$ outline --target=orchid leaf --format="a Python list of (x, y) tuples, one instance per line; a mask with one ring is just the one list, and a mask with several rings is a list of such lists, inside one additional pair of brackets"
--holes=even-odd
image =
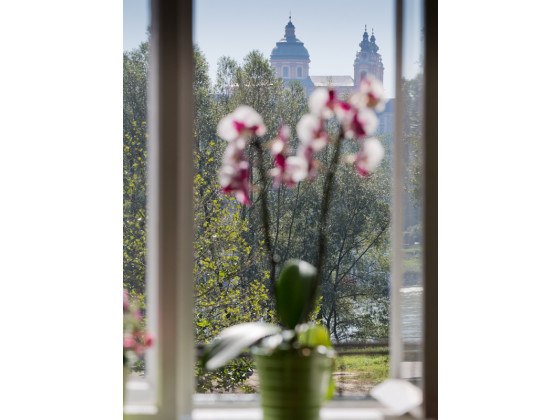
[(281, 331), (279, 327), (275, 325), (266, 323), (244, 323), (227, 328), (222, 331), (206, 348), (204, 353), (201, 358), (201, 362), (207, 369), (212, 370), (223, 366), (229, 361), (240, 355), (246, 349), (268, 336), (279, 333)]
[(306, 324), (304, 325), (298, 326), (298, 331), (297, 329), (298, 336), (297, 340), (300, 345), (306, 347), (315, 348), (319, 346), (324, 346), (328, 348), (332, 348), (332, 344), (330, 339), (330, 335), (327, 329), (323, 325), (311, 324)]
[(299, 260), (288, 260), (284, 266), (275, 284), (276, 306), (277, 312), (280, 320), (287, 328), (294, 329), (298, 323), (306, 320), (313, 307), (311, 300), (314, 299), (315, 293), (317, 286), (317, 271), (315, 267), (305, 261)]

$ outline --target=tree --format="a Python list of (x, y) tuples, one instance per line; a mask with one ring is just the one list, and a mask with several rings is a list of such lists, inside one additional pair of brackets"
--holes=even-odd
[[(247, 221), (240, 217), (240, 206), (233, 198), (215, 195), (219, 186), (212, 180), (206, 180), (198, 173), (195, 178), (195, 221), (196, 231), (194, 240), (195, 248), (195, 304), (196, 342), (207, 343), (227, 327), (240, 323), (261, 320), (271, 316), (268, 309), (270, 299), (266, 288), (267, 272), (261, 277), (251, 277), (247, 275), (251, 267), (260, 263), (256, 258), (263, 257), (263, 252), (254, 252), (243, 236), (248, 231)], [(254, 368), (251, 360), (243, 358), (215, 372), (205, 372), (198, 368), (198, 390), (205, 391), (215, 389), (230, 390), (242, 384), (252, 373)], [(209, 143), (209, 154), (215, 144)]]
[(133, 129), (132, 126), (134, 122), (140, 124), (147, 121), (147, 88), (149, 47), (148, 42), (142, 42), (137, 49), (123, 53), (123, 127), (124, 133), (131, 133)]
[(423, 128), (422, 121), (423, 97), (423, 74), (421, 72), (411, 80), (403, 79), (404, 123), (404, 137), (406, 148), (406, 155), (408, 160), (407, 171), (407, 179), (406, 183), (407, 191), (416, 206), (418, 206), (421, 199), (421, 186), (422, 148), (422, 132)]
[(214, 139), (217, 122), (215, 112), (215, 104), (213, 103), (210, 78), (208, 74), (208, 63), (199, 48), (195, 44), (194, 51), (194, 61), (195, 65), (194, 70), (193, 90), (194, 98), (194, 135), (196, 151), (200, 153), (202, 158), (198, 159), (198, 171), (203, 172), (210, 171), (215, 172), (217, 168), (213, 157), (207, 157), (206, 151), (208, 144)]
[(145, 122), (138, 123), (133, 121), (130, 128), (130, 132), (125, 132), (123, 140), (123, 275), (124, 285), (126, 289), (140, 295), (144, 295), (145, 285), (146, 239), (146, 160), (147, 156), (146, 143), (146, 126)]
[[(194, 180), (195, 250), (195, 322), (196, 339), (198, 343), (206, 343), (227, 327), (235, 324), (269, 318), (271, 303), (266, 287), (268, 272), (263, 263), (262, 242), (248, 243), (247, 238), (249, 234), (248, 220), (242, 216), (240, 205), (234, 200), (219, 193), (217, 173), (225, 143), (215, 141), (215, 131), (217, 123), (218, 109), (227, 105), (227, 97), (225, 103), (220, 103), (220, 95), (212, 94), (207, 63), (201, 51), (195, 47), (194, 97), (195, 101), (194, 128), (197, 173)], [(253, 361), (246, 359), (241, 359), (212, 374), (198, 370), (198, 389), (202, 391), (214, 389), (230, 390), (240, 385), (253, 371)], [(223, 59), (225, 71), (236, 69), (232, 62)]]
[(148, 43), (144, 42), (138, 48), (123, 54), (123, 275), (124, 285), (126, 289), (138, 295), (142, 301), (145, 287), (146, 228), (146, 160), (147, 156), (146, 131), (147, 87), (148, 61)]

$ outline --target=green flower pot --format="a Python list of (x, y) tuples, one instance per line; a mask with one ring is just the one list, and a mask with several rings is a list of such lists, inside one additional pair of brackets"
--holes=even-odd
[(263, 420), (319, 420), (321, 405), (326, 398), (333, 369), (334, 357), (329, 356), (315, 352), (305, 356), (294, 350), (288, 351), (278, 351), (270, 355), (256, 355), (255, 360), (260, 382), (261, 405), (263, 409)]

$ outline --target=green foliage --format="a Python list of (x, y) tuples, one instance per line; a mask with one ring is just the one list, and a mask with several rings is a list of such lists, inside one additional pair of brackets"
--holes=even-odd
[(254, 389), (245, 384), (246, 380), (254, 374), (255, 368), (251, 358), (247, 357), (240, 357), (231, 361), (224, 366), (211, 372), (202, 367), (202, 363), (197, 363), (195, 371), (197, 378), (197, 392), (207, 392), (222, 391), (230, 392), (239, 389), (247, 393), (255, 393)]
[(268, 317), (269, 298), (265, 284), (268, 274), (264, 271), (259, 278), (250, 278), (245, 275), (247, 271), (263, 254), (254, 253), (251, 247), (244, 238), (243, 234), (247, 232), (247, 222), (241, 219), (239, 212), (240, 206), (233, 198), (215, 194), (218, 188), (217, 184), (207, 184), (199, 174), (195, 176), (195, 225), (197, 229), (195, 233), (195, 276), (197, 341), (205, 343), (226, 327), (244, 322), (262, 319)]
[[(219, 194), (219, 187), (215, 182), (209, 182), (200, 173), (195, 176), (194, 184), (195, 234), (194, 242), (195, 246), (195, 323), (196, 339), (198, 343), (207, 343), (228, 327), (243, 323), (271, 318), (271, 300), (267, 290), (268, 272), (262, 269), (255, 277), (249, 274), (255, 272), (254, 266), (262, 267), (263, 250), (261, 245), (257, 244), (256, 249), (250, 245), (245, 238), (248, 230), (248, 223), (240, 215), (240, 206), (235, 199)], [(252, 373), (254, 368), (251, 360), (234, 361), (212, 372), (205, 371), (198, 366), (198, 389), (201, 393), (206, 390), (215, 390), (228, 391), (240, 386)], [(215, 142), (209, 142), (206, 146), (205, 159), (210, 159), (218, 147)], [(238, 354), (251, 343), (243, 343)]]
[(145, 286), (146, 228), (146, 187), (147, 129), (146, 124), (147, 110), (148, 43), (144, 42), (138, 48), (123, 54), (123, 280), (125, 289), (138, 295), (143, 295)]
[(139, 124), (147, 121), (147, 91), (148, 61), (149, 47), (148, 42), (143, 42), (139, 47), (123, 54), (123, 128), (125, 134), (133, 131), (132, 127), (134, 123)]
[[(195, 237), (195, 323), (196, 339), (198, 343), (207, 343), (227, 327), (246, 322), (271, 319), (271, 300), (266, 284), (270, 275), (263, 261), (262, 243), (249, 241), (249, 223), (241, 207), (235, 200), (220, 193), (217, 181), (217, 174), (225, 144), (215, 140), (215, 129), (220, 113), (220, 108), (226, 106), (211, 91), (207, 62), (199, 49), (195, 47), (195, 72), (194, 77), (195, 113), (194, 135), (197, 154), (195, 159), (197, 170), (194, 183)], [(213, 372), (199, 370), (198, 390), (203, 391), (209, 389), (226, 391), (241, 386), (244, 380), (252, 374), (253, 368), (252, 361), (247, 360), (231, 363)]]
[(146, 145), (146, 124), (133, 122), (129, 132), (125, 132), (123, 142), (123, 277), (125, 289), (143, 295), (145, 287), (146, 232), (146, 160), (147, 156)]

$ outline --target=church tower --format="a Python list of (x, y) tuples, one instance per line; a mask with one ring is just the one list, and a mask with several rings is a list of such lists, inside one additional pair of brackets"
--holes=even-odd
[(359, 45), (361, 50), (356, 53), (356, 57), (354, 63), (354, 82), (355, 86), (359, 86), (360, 82), (366, 75), (371, 74), (382, 82), (383, 82), (383, 73), (384, 69), (381, 56), (378, 52), (379, 48), (376, 43), (376, 40), (372, 30), (371, 38), (368, 36), (367, 27), (366, 27), (363, 34), (362, 40)]
[(295, 27), (292, 22), (290, 14), (289, 21), (285, 27), (285, 33), (284, 38), (277, 42), (271, 53), (270, 60), (271, 66), (275, 69), (277, 77), (282, 78), (286, 84), (294, 80), (298, 81), (308, 90), (313, 88), (309, 75), (309, 67), (310, 59), (309, 54), (303, 43), (295, 35)]

